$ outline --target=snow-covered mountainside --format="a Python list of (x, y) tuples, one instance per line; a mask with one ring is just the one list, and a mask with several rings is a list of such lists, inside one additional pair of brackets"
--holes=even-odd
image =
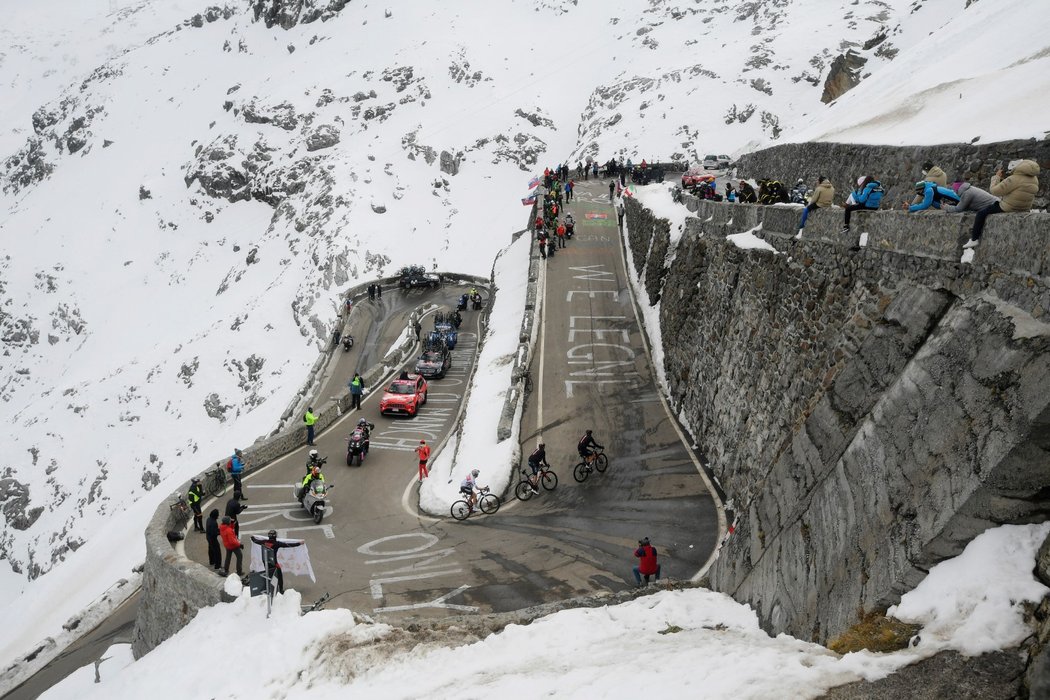
[[(546, 163), (616, 155), (695, 161), (706, 152), (735, 152), (785, 138), (809, 125), (828, 138), (836, 110), (879, 112), (887, 89), (900, 97), (958, 77), (926, 71), (928, 42), (944, 34), (938, 59), (966, 72), (985, 31), (1004, 41), (992, 70), (1046, 81), (1047, 50), (1031, 32), (1050, 18), (1050, 8), (1008, 0), (703, 0), (539, 0), (378, 3), (338, 0), (52, 0), (30, 3), (0, 0), (7, 21), (0, 32), (0, 299), (0, 432), (1, 587), (9, 621), (27, 624), (0, 654), (5, 663), (34, 637), (44, 636), (142, 559), (142, 517), (189, 473), (274, 428), (331, 331), (341, 289), (409, 263), (484, 275), (525, 216), (518, 202), (530, 175)], [(1013, 116), (1006, 137), (1042, 135), (1039, 111)], [(831, 94), (861, 77), (860, 86), (830, 107), (821, 102), (834, 63)], [(965, 131), (995, 141), (1002, 127), (991, 119)], [(37, 579), (61, 563), (71, 587)], [(900, 139), (933, 142), (937, 135), (912, 129)], [(34, 606), (47, 599), (48, 616)]]

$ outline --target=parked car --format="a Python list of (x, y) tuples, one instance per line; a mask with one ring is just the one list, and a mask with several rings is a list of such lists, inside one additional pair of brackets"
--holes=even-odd
[(732, 163), (731, 159), (728, 155), (722, 154), (717, 156), (718, 164), (721, 169), (727, 169), (731, 167)]
[(719, 168), (719, 163), (717, 155), (710, 154), (705, 156), (702, 162), (702, 165), (705, 170), (714, 170)]
[(415, 416), (420, 406), (425, 405), (427, 400), (427, 381), (421, 376), (417, 374), (393, 380), (386, 389), (380, 401), (380, 415), (395, 413), (406, 414), (410, 416)]
[(702, 169), (693, 168), (688, 171), (682, 176), (681, 183), (683, 189), (689, 189), (696, 186), (705, 181), (714, 179), (714, 176), (706, 172)]
[(416, 372), (423, 377), (430, 379), (440, 379), (444, 377), (447, 370), (451, 365), (451, 354), (444, 343), (431, 345), (423, 352), (417, 361), (416, 366)]
[(435, 288), (441, 284), (440, 276), (432, 273), (427, 273), (423, 266), (414, 265), (403, 267), (399, 272), (399, 284), (402, 289), (407, 289), (417, 287), (428, 287)]

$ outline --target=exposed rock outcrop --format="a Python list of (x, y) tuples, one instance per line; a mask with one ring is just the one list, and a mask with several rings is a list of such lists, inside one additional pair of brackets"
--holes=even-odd
[(825, 81), (824, 88), (821, 101), (826, 104), (834, 101), (861, 82), (861, 70), (868, 59), (849, 49), (846, 53), (838, 55), (832, 62), (828, 76)]

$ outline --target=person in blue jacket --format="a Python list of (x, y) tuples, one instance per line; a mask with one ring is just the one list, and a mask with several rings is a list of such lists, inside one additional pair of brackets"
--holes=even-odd
[(850, 216), (853, 211), (862, 210), (877, 210), (880, 206), (884, 191), (879, 181), (872, 176), (868, 175), (857, 179), (857, 187), (851, 194), (844, 208), (845, 212), (844, 225), (841, 233), (845, 234), (850, 231)]
[(953, 206), (959, 204), (960, 198), (953, 189), (941, 186), (931, 181), (922, 181), (915, 183), (916, 198), (921, 198), (919, 202), (907, 206), (907, 210), (912, 213), (929, 209), (931, 206), (936, 209), (941, 209), (943, 204), (947, 206)]

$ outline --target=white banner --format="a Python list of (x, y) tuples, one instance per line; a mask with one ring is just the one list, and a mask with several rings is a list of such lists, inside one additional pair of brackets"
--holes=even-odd
[[(312, 582), (317, 583), (311, 564), (307, 545), (304, 540), (287, 539), (279, 538), (278, 542), (285, 542), (289, 543), (302, 542), (302, 546), (277, 549), (278, 563), (285, 574), (308, 576)], [(251, 554), (250, 571), (265, 572), (262, 553), (262, 546), (253, 540), (251, 548)]]

